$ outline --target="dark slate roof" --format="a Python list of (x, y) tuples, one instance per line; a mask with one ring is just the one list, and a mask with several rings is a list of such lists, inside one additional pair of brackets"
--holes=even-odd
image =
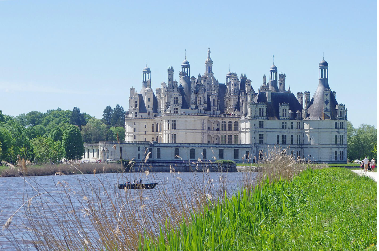
[(189, 105), (188, 105), (186, 100), (185, 98), (185, 94), (184, 89), (182, 85), (181, 84), (178, 88), (178, 92), (181, 94), (182, 98), (182, 107), (180, 108), (185, 109), (189, 109)]
[(266, 94), (265, 92), (260, 92), (257, 97), (256, 96), (255, 102), (263, 102), (267, 104), (267, 113), (269, 119), (279, 119), (279, 104), (283, 103), (287, 103), (289, 104), (289, 108), (292, 112), (292, 116), (294, 116), (290, 119), (294, 119), (297, 111), (302, 111), (302, 107), (293, 93), (289, 92), (272, 92), (271, 95), (271, 103), (267, 103), (267, 99)]
[(227, 88), (225, 84), (219, 84), (218, 98), (219, 100), (219, 109), (221, 113), (224, 113), (225, 109), (225, 105), (224, 101), (225, 99), (225, 95), (227, 91)]
[(324, 59), (318, 64), (321, 66), (328, 66), (328, 64)]
[[(330, 88), (328, 87), (330, 86), (324, 86), (320, 81), (317, 89), (308, 107), (309, 107), (308, 110), (309, 118), (313, 120), (324, 119), (323, 113), (324, 114), (323, 108), (324, 110), (324, 91)], [(335, 106), (338, 105), (338, 104), (334, 95), (331, 91), (330, 96), (327, 102), (330, 102), (331, 118), (324, 118), (327, 119), (335, 119), (336, 117), (336, 113)]]
[(157, 113), (158, 111), (158, 101), (154, 93), (153, 96), (153, 113)]
[(144, 101), (143, 96), (142, 94), (138, 94), (139, 100), (139, 113), (147, 113), (147, 111)]

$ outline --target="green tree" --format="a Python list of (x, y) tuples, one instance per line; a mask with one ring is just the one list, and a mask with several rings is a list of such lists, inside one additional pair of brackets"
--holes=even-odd
[(86, 122), (84, 114), (81, 113), (79, 108), (75, 107), (74, 106), (70, 119), (70, 124), (78, 126), (81, 132), (82, 126), (86, 125)]
[(124, 143), (125, 141), (125, 128), (123, 127), (111, 127), (110, 130), (112, 131), (113, 135), (113, 139), (118, 141), (119, 142)]
[(65, 158), (69, 160), (76, 160), (82, 158), (82, 157), (84, 153), (84, 149), (82, 137), (79, 128), (75, 126), (71, 125), (65, 129), (65, 130), (63, 134), (63, 139), (62, 143), (65, 150)]
[(50, 133), (50, 138), (54, 139), (53, 140), (53, 141), (57, 141), (62, 142), (63, 136), (63, 132), (61, 128), (59, 127), (57, 127), (53, 129)]
[(25, 130), (25, 132), (28, 138), (31, 139), (44, 136), (46, 132), (46, 130), (44, 126), (40, 125), (36, 125), (34, 126), (28, 126)]
[(111, 120), (111, 125), (114, 127), (124, 127), (125, 125), (125, 112), (123, 108), (123, 107), (118, 104), (117, 104), (113, 112)]
[(360, 128), (355, 129), (350, 122), (348, 122), (347, 133), (348, 155), (348, 159), (353, 160), (358, 159), (362, 159), (366, 157), (371, 158), (376, 157), (377, 139), (377, 129), (373, 126), (368, 125), (364, 124), (359, 127)]
[(94, 118), (92, 118), (88, 121), (87, 125), (83, 126), (82, 131), (81, 130), (83, 141), (86, 143), (97, 143), (100, 141), (106, 141), (107, 139), (108, 130), (109, 130), (106, 125), (102, 122), (102, 120)]
[(111, 106), (107, 106), (104, 110), (103, 113), (103, 117), (102, 119), (103, 123), (109, 126), (111, 125), (112, 121), (113, 110)]
[(37, 137), (32, 140), (32, 141), (34, 152), (35, 161), (41, 164), (46, 163), (58, 163), (62, 160), (65, 155), (65, 152), (61, 142), (57, 141), (55, 141), (51, 138), (47, 137)]

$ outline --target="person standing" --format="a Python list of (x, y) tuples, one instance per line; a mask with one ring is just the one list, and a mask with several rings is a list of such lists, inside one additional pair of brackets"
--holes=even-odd
[(368, 161), (369, 161), (367, 157), (365, 157), (364, 161), (363, 159), (364, 165), (364, 171), (367, 172), (368, 168)]
[(371, 161), (371, 167), (372, 171), (374, 171), (375, 165), (375, 160), (374, 157)]

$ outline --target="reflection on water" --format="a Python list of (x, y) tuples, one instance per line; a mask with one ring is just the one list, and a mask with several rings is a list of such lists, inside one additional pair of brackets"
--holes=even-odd
[[(85, 221), (84, 227), (89, 223), (86, 210), (85, 201), (92, 201), (97, 196), (104, 200), (106, 207), (101, 210), (110, 210), (113, 201), (124, 200), (126, 196), (128, 202), (121, 206), (124, 211), (133, 209), (138, 215), (132, 219), (142, 226), (153, 224), (154, 217), (147, 217), (138, 218), (139, 211), (146, 207), (161, 210), (161, 206), (167, 203), (167, 197), (171, 207), (184, 207), (193, 205), (201, 194), (206, 194), (209, 199), (222, 198), (225, 192), (230, 196), (256, 175), (252, 173), (247, 182), (246, 173), (151, 173), (147, 175), (143, 173), (129, 173), (125, 174), (109, 174), (30, 177), (26, 178), (18, 177), (0, 178), (0, 223), (2, 227), (12, 214), (25, 204), (13, 218), (8, 230), (1, 230), (0, 239), (0, 250), (14, 250), (15, 248), (7, 238), (17, 239), (19, 244), (18, 248), (25, 250), (34, 250), (30, 242), (30, 233), (26, 230), (30, 224), (35, 225), (44, 220), (48, 221), (59, 230), (59, 223), (67, 229), (78, 227), (72, 222), (76, 215)], [(141, 179), (145, 183), (158, 182), (157, 188), (150, 190), (130, 190), (126, 192), (117, 188), (117, 183), (133, 182)], [(35, 211), (34, 216), (35, 221), (29, 223), (26, 219), (24, 208), (28, 205), (27, 201), (30, 197)], [(78, 211), (75, 215), (63, 215), (59, 214), (70, 209), (66, 206), (69, 205)], [(169, 217), (177, 217), (167, 212), (159, 212)], [(111, 197), (112, 201), (107, 201), (107, 196)], [(85, 231), (95, 231), (85, 227)], [(153, 226), (150, 231), (156, 231)], [(71, 196), (68, 201), (67, 194)], [(56, 235), (60, 239), (58, 231)], [(95, 192), (98, 188), (99, 193)]]

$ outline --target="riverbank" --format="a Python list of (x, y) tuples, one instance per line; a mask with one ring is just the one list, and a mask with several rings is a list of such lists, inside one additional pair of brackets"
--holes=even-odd
[(233, 161), (217, 161), (213, 162), (191, 161), (193, 162), (179, 160), (175, 161), (131, 161), (123, 160), (123, 162), (119, 161), (119, 163), (115, 161), (107, 163), (73, 163), (53, 165), (54, 164), (39, 165), (27, 165), (25, 169), (18, 167), (9, 168), (9, 167), (0, 166), (0, 177), (10, 177), (33, 176), (63, 175), (104, 173), (143, 172), (147, 171), (152, 172), (237, 172), (236, 165)]
[(246, 190), (221, 203), (211, 204), (200, 213), (194, 215), (191, 224), (187, 225), (183, 223), (177, 230), (170, 230), (169, 225), (164, 227), (160, 236), (154, 240), (146, 240), (139, 248), (145, 250), (188, 250), (196, 248), (196, 250), (245, 250), (249, 249), (264, 250), (361, 250), (369, 248), (376, 251), (377, 235), (377, 183), (368, 178), (358, 176), (349, 170), (340, 168), (326, 168), (317, 170), (308, 169), (290, 181), (277, 181), (270, 184), (268, 181), (252, 192)]

